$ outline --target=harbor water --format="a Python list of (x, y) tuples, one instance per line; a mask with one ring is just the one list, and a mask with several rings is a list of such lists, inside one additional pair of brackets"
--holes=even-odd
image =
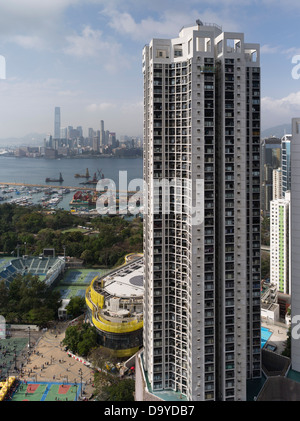
[[(143, 162), (142, 158), (97, 158), (63, 159), (24, 158), (8, 157), (2, 156), (0, 159), (0, 183), (5, 184), (16, 183), (20, 185), (6, 187), (0, 189), (0, 203), (9, 202), (25, 205), (45, 203), (45, 199), (53, 200), (49, 208), (62, 208), (66, 210), (70, 210), (70, 202), (78, 188), (89, 190), (95, 189), (96, 185), (83, 185), (88, 179), (74, 176), (76, 174), (85, 175), (88, 168), (90, 176), (89, 180), (92, 180), (94, 176), (98, 179), (105, 177), (115, 182), (117, 191), (119, 188), (119, 177), (124, 178), (125, 171), (128, 183), (134, 179), (143, 179)], [(61, 172), (64, 182), (45, 182), (46, 178), (55, 179), (59, 178)], [(23, 187), (23, 185), (38, 185), (44, 187)], [(49, 189), (49, 185), (56, 186)], [(66, 186), (70, 189), (65, 190)]]

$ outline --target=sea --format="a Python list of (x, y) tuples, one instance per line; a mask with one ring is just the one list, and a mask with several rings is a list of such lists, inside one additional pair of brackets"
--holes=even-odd
[[(133, 180), (143, 178), (143, 158), (116, 158), (112, 157), (90, 158), (65, 158), (55, 159), (16, 157), (0, 156), (0, 185), (12, 183), (20, 183), (21, 186), (10, 185), (8, 189), (7, 187), (0, 189), (0, 204), (6, 202), (20, 202), (23, 197), (27, 198), (27, 204), (38, 204), (44, 196), (45, 192), (49, 185), (56, 187), (52, 189), (54, 195), (61, 191), (66, 187), (71, 187), (70, 191), (66, 194), (61, 195), (61, 200), (57, 203), (56, 208), (70, 210), (70, 202), (78, 188), (85, 188), (89, 190), (96, 187), (81, 185), (87, 180), (84, 178), (76, 178), (74, 174), (80, 174), (84, 175), (88, 168), (91, 179), (96, 174), (97, 179), (104, 177), (113, 181), (116, 185), (116, 189), (119, 190), (119, 180), (124, 187), (124, 177), (128, 184)], [(61, 172), (64, 182), (45, 182), (46, 178), (58, 179)], [(30, 184), (44, 186), (39, 189), (35, 189), (27, 187), (21, 187)]]

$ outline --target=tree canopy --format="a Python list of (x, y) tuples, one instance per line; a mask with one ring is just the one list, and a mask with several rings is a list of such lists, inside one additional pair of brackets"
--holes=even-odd
[(95, 327), (91, 325), (86, 323), (70, 326), (66, 329), (65, 336), (62, 343), (75, 354), (85, 357), (97, 346), (97, 332)]
[(24, 276), (25, 275), (18, 274), (10, 283), (8, 287), (6, 286), (4, 281), (0, 281), (0, 303), (1, 313), (5, 318), (8, 323), (33, 323), (42, 327), (47, 325), (49, 322), (57, 317), (57, 311), (61, 304), (60, 293), (49, 289), (45, 283), (37, 276), (29, 274)]
[(72, 297), (71, 297), (70, 301), (66, 307), (67, 313), (69, 315), (75, 318), (79, 316), (83, 313), (84, 313), (86, 307), (85, 298), (80, 296), (74, 296)]
[[(41, 254), (44, 248), (55, 248), (57, 254), (63, 254), (65, 249), (65, 255), (82, 259), (85, 265), (94, 265), (102, 267), (113, 267), (121, 261), (127, 253), (136, 252), (142, 252), (143, 246), (143, 232), (141, 219), (136, 218), (132, 221), (128, 221), (116, 215), (115, 217), (98, 216), (89, 220), (72, 214), (61, 209), (50, 215), (36, 207), (24, 208), (4, 203), (0, 207), (0, 252), (10, 255), (16, 254), (17, 246), (20, 245), (20, 254), (25, 254), (25, 242), (26, 244), (26, 254), (37, 255)], [(93, 233), (83, 232), (76, 227), (88, 224), (92, 229)]]

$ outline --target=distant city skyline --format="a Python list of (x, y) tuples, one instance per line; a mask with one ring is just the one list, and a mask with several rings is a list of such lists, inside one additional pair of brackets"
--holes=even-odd
[(61, 126), (68, 125), (99, 128), (101, 119), (119, 135), (139, 136), (142, 132), (143, 122), (143, 101), (141, 51), (150, 38), (169, 38), (179, 31), (183, 25), (187, 26), (199, 19), (221, 25), (229, 31), (244, 31), (246, 42), (250, 39), (261, 44), (262, 86), (262, 130), (281, 124), (289, 123), (292, 116), (300, 114), (300, 80), (292, 76), (298, 76), (296, 58), (300, 51), (299, 26), (300, 4), (294, 0), (284, 2), (265, 0), (243, 0), (239, 2), (220, 0), (204, 1), (200, 4), (194, 0), (188, 0), (183, 3), (176, 0), (153, 1), (87, 0), (12, 0), (8, 1), (0, 0), (0, 55), (6, 59), (6, 80), (0, 79), (0, 139), (24, 136), (29, 133), (53, 133), (53, 110), (56, 105), (62, 109)]

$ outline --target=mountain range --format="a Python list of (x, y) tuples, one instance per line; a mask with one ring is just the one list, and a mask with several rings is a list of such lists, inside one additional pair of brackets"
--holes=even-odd
[(286, 134), (291, 134), (291, 124), (283, 124), (281, 125), (280, 125), (266, 129), (261, 132), (261, 138), (275, 137), (280, 138), (284, 136)]
[(48, 136), (45, 134), (33, 133), (29, 133), (31, 134), (28, 134), (23, 137), (17, 138), (13, 137), (9, 138), (0, 138), (0, 146), (3, 147), (12, 147), (19, 146), (17, 147), (24, 146), (43, 146), (45, 137)]

